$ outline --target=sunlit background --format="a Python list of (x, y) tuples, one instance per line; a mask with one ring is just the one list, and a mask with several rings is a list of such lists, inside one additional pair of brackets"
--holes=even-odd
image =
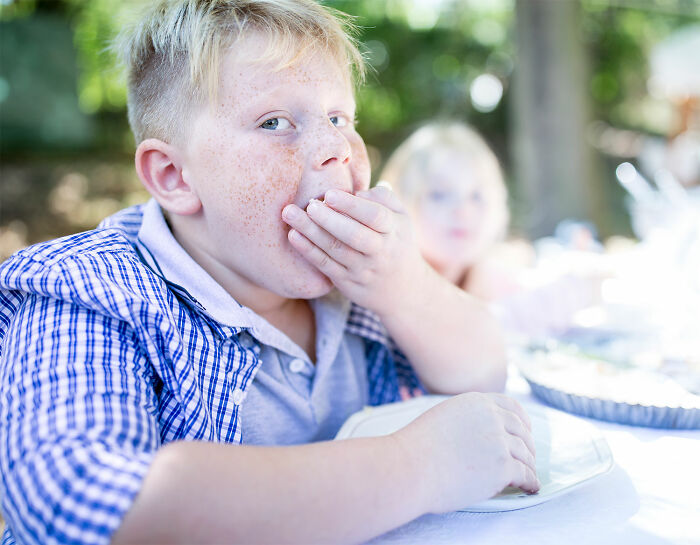
[[(601, 237), (632, 234), (623, 191), (615, 174), (620, 163), (628, 162), (650, 178), (668, 140), (697, 120), (692, 97), (667, 73), (693, 73), (684, 63), (699, 60), (681, 49), (671, 55), (681, 65), (654, 67), (652, 60), (658, 49), (681, 31), (697, 35), (700, 22), (699, 0), (348, 0), (327, 3), (357, 17), (365, 53), (374, 70), (359, 95), (359, 130), (367, 142), (375, 174), (394, 147), (422, 122), (436, 117), (464, 119), (483, 133), (503, 163), (511, 192), (514, 232), (535, 237), (548, 235), (563, 218), (590, 220)], [(107, 47), (118, 28), (121, 15), (128, 3), (123, 0), (0, 0), (0, 130), (1, 160), (0, 259), (27, 244), (94, 227), (105, 215), (147, 198), (132, 170), (133, 140), (126, 123), (124, 79)]]

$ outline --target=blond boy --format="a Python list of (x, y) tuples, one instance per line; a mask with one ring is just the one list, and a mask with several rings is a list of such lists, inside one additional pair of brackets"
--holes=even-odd
[(365, 147), (355, 128), (351, 67), (361, 71), (361, 57), (333, 14), (309, 0), (175, 0), (155, 2), (126, 38), (130, 120), (137, 139), (136, 168), (153, 201), (109, 217), (97, 230), (38, 245), (16, 254), (1, 267), (2, 345), (0, 365), (0, 429), (3, 511), (9, 524), (4, 543), (58, 543), (353, 542), (370, 538), (428, 512), (445, 512), (493, 495), (509, 484), (533, 491), (538, 487), (528, 417), (512, 399), (496, 394), (463, 394), (443, 403), (401, 431), (383, 438), (330, 441), (344, 419), (363, 405), (400, 400), (404, 393), (490, 391), (503, 388), (504, 358), (496, 326), (482, 307), (433, 272), (420, 257), (398, 198), (385, 188), (368, 190), (369, 168)]

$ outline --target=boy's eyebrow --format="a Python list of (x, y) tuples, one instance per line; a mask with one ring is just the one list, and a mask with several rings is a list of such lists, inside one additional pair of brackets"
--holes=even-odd
[[(284, 84), (280, 84), (268, 92), (258, 94), (245, 101), (237, 101), (232, 103), (230, 99), (219, 102), (222, 107), (227, 110), (232, 110), (240, 117), (257, 118), (264, 115), (268, 112), (272, 112), (278, 110), (289, 109), (290, 103), (294, 106), (303, 99), (291, 96), (286, 91), (288, 87)], [(338, 109), (351, 116), (356, 115), (357, 105), (353, 97), (349, 97), (336, 100), (333, 110)]]

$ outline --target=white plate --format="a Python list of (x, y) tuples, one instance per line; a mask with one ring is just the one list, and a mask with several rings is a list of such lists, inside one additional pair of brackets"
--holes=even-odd
[[(541, 484), (541, 490), (536, 494), (527, 494), (518, 489), (508, 488), (489, 500), (461, 509), (468, 512), (492, 512), (516, 510), (539, 504), (572, 490), (596, 477), (609, 472), (613, 466), (613, 458), (606, 441), (594, 426), (580, 419), (538, 405), (522, 403), (531, 418), (537, 455), (537, 471)], [(350, 417), (337, 434), (336, 439), (387, 435), (400, 429), (437, 404), (445, 400), (447, 396), (423, 396), (408, 401), (376, 407), (368, 407)]]

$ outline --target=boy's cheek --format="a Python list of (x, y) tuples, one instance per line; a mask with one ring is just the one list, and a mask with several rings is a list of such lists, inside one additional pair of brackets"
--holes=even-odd
[(369, 189), (371, 174), (371, 170), (367, 150), (363, 140), (358, 134), (355, 138), (350, 139), (351, 151), (352, 161), (351, 159), (350, 167), (353, 184), (353, 188), (354, 192), (365, 190)]
[(254, 188), (250, 186), (245, 189), (253, 193), (258, 197), (280, 204), (280, 210), (287, 204), (294, 201), (302, 177), (303, 167), (293, 153), (282, 153), (273, 158), (260, 159), (259, 169), (255, 178)]

